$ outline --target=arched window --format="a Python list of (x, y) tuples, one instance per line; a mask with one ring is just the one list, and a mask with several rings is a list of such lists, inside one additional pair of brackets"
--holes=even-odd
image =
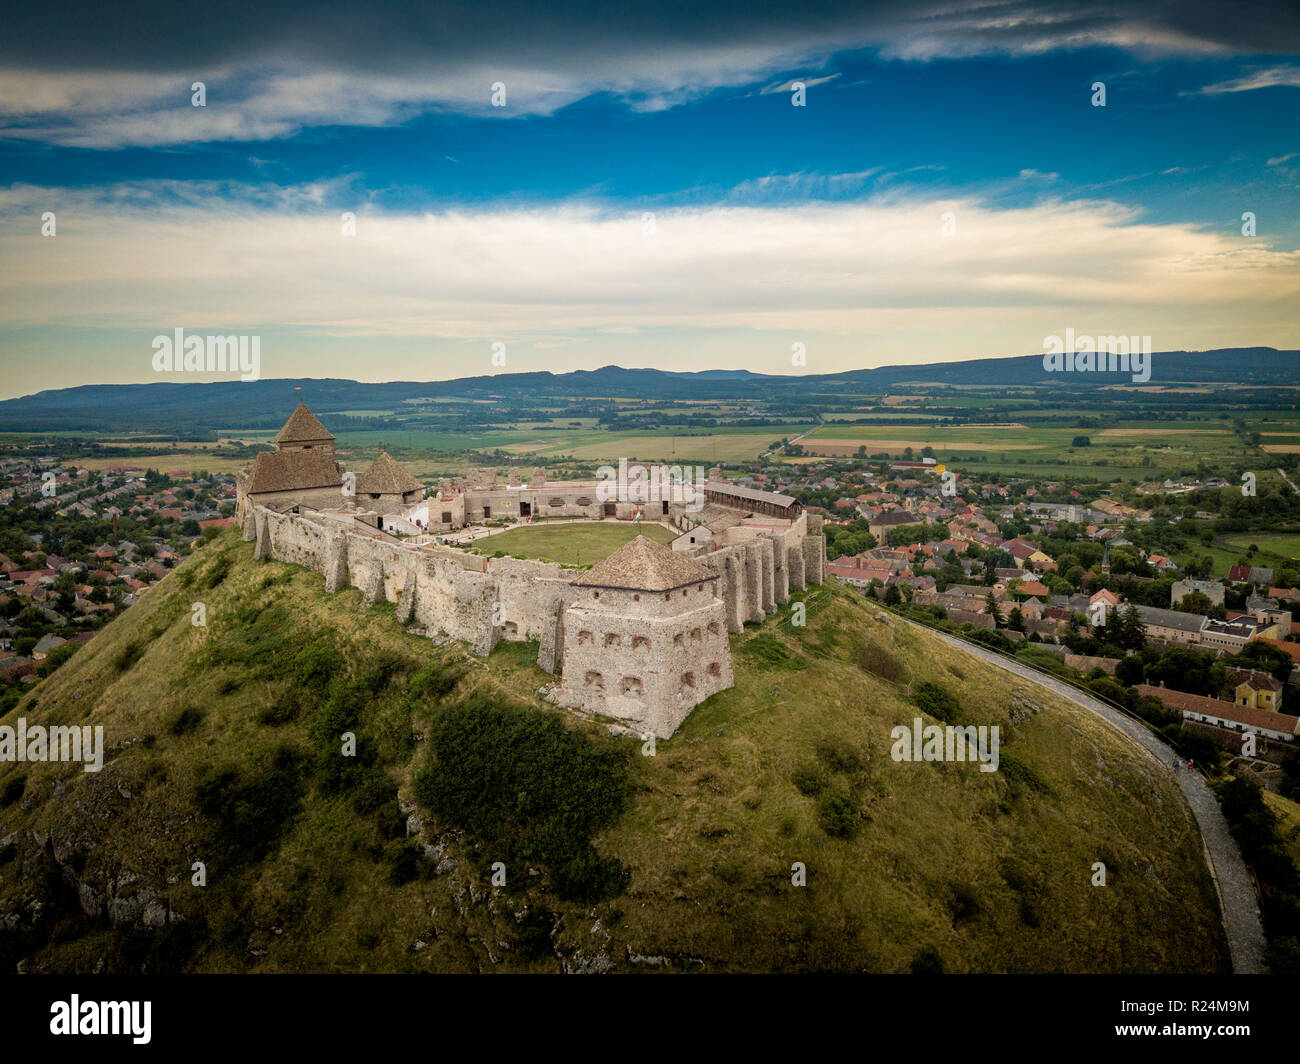
[(700, 641), (702, 638), (702, 629), (699, 627), (694, 627), (689, 634), (692, 641)]
[(720, 663), (715, 661), (708, 666), (708, 674), (713, 677), (721, 677), (722, 672)]
[(624, 695), (633, 694), (639, 696), (644, 694), (644, 688), (642, 680), (638, 677), (626, 676), (620, 681), (621, 693)]
[(578, 645), (584, 645), (593, 641), (593, 635), (591, 631), (587, 630), (583, 630), (578, 632)]
[(651, 648), (651, 643), (649, 638), (645, 636), (633, 636), (632, 641), (632, 649), (637, 649), (638, 647), (642, 647), (648, 650)]
[(708, 625), (708, 630), (711, 635), (718, 635), (720, 632), (720, 627), (717, 621), (711, 621)]
[(584, 685), (588, 687), (594, 687), (598, 689), (603, 689), (603, 676), (599, 671), (593, 670), (588, 670), (584, 675)]
[(684, 633), (676, 633), (673, 638), (673, 645), (679, 647), (684, 646)]
[(683, 686), (693, 688), (697, 685), (693, 671), (687, 671), (682, 676), (681, 681)]
[(620, 633), (606, 633), (604, 643), (605, 647), (620, 646), (622, 642)]

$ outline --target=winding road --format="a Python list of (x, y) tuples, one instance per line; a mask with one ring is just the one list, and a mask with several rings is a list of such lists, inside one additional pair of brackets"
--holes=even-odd
[[(1264, 960), (1266, 942), (1252, 879), (1215, 797), (1199, 773), (1183, 770), (1173, 775), (1192, 810), (1204, 841), (1210, 870), (1220, 896), (1222, 917), (1230, 950), (1233, 972), (1239, 974), (1261, 974), (1267, 971)], [(1046, 689), (1087, 710), (1122, 732), (1145, 750), (1169, 772), (1177, 756), (1173, 749), (1135, 720), (1063, 682), (996, 653), (894, 614), (893, 618), (933, 634), (957, 648)]]

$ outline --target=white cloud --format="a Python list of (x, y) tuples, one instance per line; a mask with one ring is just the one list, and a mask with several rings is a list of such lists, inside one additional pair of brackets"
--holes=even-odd
[(1249, 91), (1265, 88), (1282, 87), (1300, 87), (1300, 67), (1288, 66), (1277, 66), (1255, 71), (1242, 77), (1208, 85), (1199, 90), (1200, 95), (1217, 95)]
[[(972, 199), (936, 201), (898, 198), (792, 207), (722, 206), (657, 211), (654, 235), (644, 234), (639, 211), (616, 215), (588, 205), (397, 215), (376, 213), (346, 202), (338, 187), (312, 186), (275, 195), (257, 190), (241, 204), (222, 198), (227, 188), (193, 189), (188, 200), (120, 188), (103, 194), (23, 187), (0, 192), (0, 330), (49, 327), (138, 329), (149, 335), (179, 325), (217, 330), (286, 328), (339, 336), (477, 339), (507, 334), (542, 342), (668, 328), (715, 330), (808, 330), (862, 340), (888, 330), (900, 341), (940, 327), (950, 351), (974, 336), (999, 345), (969, 354), (1020, 352), (1030, 339), (1072, 324), (1097, 331), (1153, 334), (1158, 346), (1202, 346), (1198, 329), (1266, 326), (1294, 338), (1300, 291), (1300, 254), (1189, 226), (1145, 224), (1128, 209), (1113, 203), (1053, 203), (1013, 210), (993, 210)], [(58, 237), (38, 236), (43, 210), (57, 211)], [(340, 235), (339, 211), (357, 210), (357, 236)], [(955, 211), (957, 236), (941, 236), (941, 214)]]
[(1268, 159), (1266, 163), (1269, 167), (1273, 167), (1278, 166), (1294, 158), (1300, 157), (1300, 153), (1295, 152), (1291, 152), (1280, 156)]
[(791, 78), (779, 83), (766, 86), (759, 90), (759, 95), (766, 95), (792, 92), (796, 82), (802, 83), (806, 90), (834, 80), (840, 77), (839, 72), (822, 77), (813, 77)]

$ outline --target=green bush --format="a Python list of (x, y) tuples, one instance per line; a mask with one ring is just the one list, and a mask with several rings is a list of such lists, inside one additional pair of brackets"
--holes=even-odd
[(434, 761), (417, 774), (414, 794), (442, 821), (468, 832), (486, 862), (504, 861), (518, 878), (529, 863), (545, 865), (559, 895), (592, 902), (614, 896), (626, 886), (627, 872), (618, 861), (600, 857), (590, 839), (621, 816), (630, 798), (627, 749), (568, 730), (552, 715), (508, 705), (496, 705), (481, 696), (444, 708), (427, 735)]
[(851, 800), (847, 795), (831, 792), (823, 793), (818, 803), (819, 820), (824, 831), (832, 837), (848, 839), (855, 835), (859, 825), (860, 819)]
[(196, 708), (187, 706), (181, 709), (168, 720), (167, 727), (171, 734), (175, 736), (180, 736), (195, 730), (202, 721), (204, 716), (203, 712)]
[(1013, 784), (1021, 784), (1042, 793), (1050, 793), (1050, 788), (1037, 772), (1014, 756), (1003, 751), (999, 755), (999, 770), (1004, 777)]
[(131, 640), (115, 652), (110, 662), (114, 669), (120, 673), (129, 670), (142, 657), (145, 647), (140, 640)]
[(25, 791), (27, 779), (25, 775), (17, 775), (7, 780), (0, 790), (0, 808), (5, 808), (19, 801)]
[(858, 755), (852, 750), (844, 749), (827, 742), (818, 742), (816, 750), (818, 758), (830, 771), (852, 775), (861, 772), (864, 766)]
[(217, 556), (210, 568), (206, 571), (201, 582), (201, 586), (210, 589), (217, 587), (225, 580), (234, 564), (234, 554), (228, 551)]
[(797, 790), (805, 796), (814, 797), (821, 793), (827, 785), (828, 781), (824, 772), (817, 765), (810, 765), (796, 769), (791, 778)]
[(300, 650), (288, 668), (289, 673), (297, 686), (310, 690), (319, 695), (325, 694), (336, 675), (342, 671), (345, 663), (342, 656), (336, 648), (331, 645), (319, 643), (313, 643)]
[(807, 659), (787, 647), (770, 632), (762, 632), (741, 645), (740, 652), (761, 668), (797, 671), (807, 668), (809, 663)]
[(393, 840), (384, 849), (384, 862), (388, 871), (388, 882), (394, 886), (400, 886), (415, 879), (419, 874), (419, 866), (420, 854), (417, 846), (409, 840)]
[(854, 655), (854, 664), (859, 668), (892, 684), (903, 684), (907, 678), (906, 667), (900, 659), (888, 650), (874, 643), (868, 642)]
[(927, 681), (918, 684), (911, 701), (923, 712), (947, 724), (957, 724), (962, 722), (963, 716), (960, 706), (955, 697), (944, 686)]
[(442, 700), (455, 689), (463, 673), (456, 669), (443, 667), (439, 662), (429, 661), (408, 683), (408, 702), (411, 708), (425, 698), (436, 702)]
[(233, 868), (260, 861), (272, 851), (300, 809), (303, 792), (302, 758), (289, 747), (280, 747), (268, 766), (249, 779), (235, 767), (205, 771), (195, 788), (195, 804), (209, 822), (211, 844), (216, 864)]
[(76, 653), (81, 644), (69, 641), (58, 646), (48, 653), (38, 670), (41, 676), (47, 676), (51, 674)]

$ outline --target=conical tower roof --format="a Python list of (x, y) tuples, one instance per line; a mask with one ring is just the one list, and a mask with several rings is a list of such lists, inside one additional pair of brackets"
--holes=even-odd
[(304, 403), (300, 402), (273, 441), (278, 444), (334, 440), (334, 438)]
[(357, 478), (355, 489), (358, 493), (371, 494), (404, 494), (424, 487), (404, 466), (384, 451), (371, 465), (368, 469)]
[(717, 574), (683, 555), (642, 535), (638, 536), (573, 581), (575, 585), (661, 592), (716, 578)]

